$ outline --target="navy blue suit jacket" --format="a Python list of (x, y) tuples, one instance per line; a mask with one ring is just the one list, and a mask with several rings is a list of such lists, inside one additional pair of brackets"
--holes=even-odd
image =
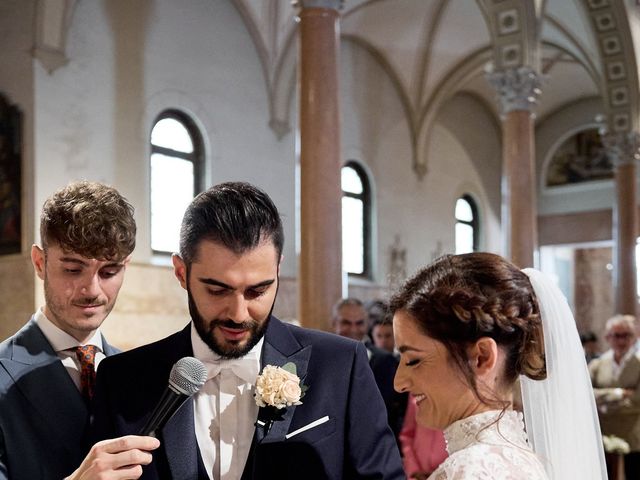
[[(78, 389), (37, 324), (32, 320), (14, 335), (0, 344), (0, 479), (24, 480), (59, 480), (72, 473), (81, 463), (86, 453), (87, 432), (89, 420), (89, 410)], [(104, 353), (108, 356), (119, 352), (106, 343), (103, 338)]]
[[(272, 316), (265, 335), (261, 365), (281, 366), (289, 362), (295, 363), (303, 384), (309, 386), (301, 405), (287, 408), (266, 434), (260, 426), (256, 428), (248, 461), (242, 479), (400, 479), (405, 478), (399, 453), (392, 433), (388, 426), (385, 407), (368, 364), (367, 354), (363, 344), (334, 335), (284, 324)], [(94, 440), (138, 433), (144, 425), (166, 387), (171, 366), (180, 358), (192, 355), (189, 324), (184, 330), (157, 342), (105, 360), (101, 364), (98, 376), (95, 399)], [(143, 479), (169, 479), (180, 480), (206, 478), (195, 437), (193, 402), (189, 400), (166, 425), (160, 435), (161, 447), (155, 452), (152, 464), (144, 468)], [(285, 440), (285, 435), (327, 415), (330, 421)], [(259, 417), (266, 412), (262, 408)]]

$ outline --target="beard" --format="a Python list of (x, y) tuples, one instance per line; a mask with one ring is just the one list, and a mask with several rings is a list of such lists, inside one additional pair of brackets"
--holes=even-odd
[[(253, 319), (247, 320), (240, 323), (229, 319), (212, 319), (210, 322), (203, 318), (199, 311), (189, 288), (187, 288), (189, 312), (197, 332), (200, 337), (203, 341), (211, 350), (222, 358), (227, 359), (233, 359), (242, 357), (248, 353), (260, 340), (264, 335), (269, 323), (275, 302), (275, 298), (267, 317), (261, 321)], [(231, 329), (238, 329), (249, 330), (249, 340), (243, 345), (238, 342), (229, 341), (222, 343), (214, 336), (214, 329), (219, 326)]]

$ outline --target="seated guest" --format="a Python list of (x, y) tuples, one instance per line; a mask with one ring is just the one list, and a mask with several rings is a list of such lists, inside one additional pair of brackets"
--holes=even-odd
[(442, 431), (420, 425), (416, 419), (417, 408), (415, 397), (410, 395), (402, 429), (399, 436), (405, 472), (409, 479), (426, 480), (431, 474), (447, 457), (446, 445)]
[(393, 379), (398, 366), (398, 361), (392, 354), (373, 345), (365, 340), (368, 322), (367, 312), (362, 302), (355, 298), (345, 298), (337, 302), (333, 308), (332, 324), (336, 334), (365, 343), (369, 360), (369, 364), (372, 370), (377, 384), (386, 406), (389, 420), (389, 424), (397, 438), (401, 427), (407, 400), (406, 395), (395, 392), (393, 386)]
[(631, 451), (623, 458), (626, 479), (640, 478), (640, 353), (635, 349), (636, 337), (636, 319), (630, 315), (616, 315), (607, 321), (605, 329), (605, 338), (611, 348), (589, 364), (589, 369), (599, 410), (602, 433), (606, 435), (615, 435), (628, 442)]

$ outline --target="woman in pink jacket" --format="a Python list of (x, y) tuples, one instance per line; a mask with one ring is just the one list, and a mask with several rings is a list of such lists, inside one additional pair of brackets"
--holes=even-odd
[(414, 397), (410, 395), (402, 429), (399, 436), (403, 458), (404, 468), (408, 478), (419, 480), (426, 480), (429, 476), (447, 456), (445, 441), (442, 431), (425, 427), (417, 424), (416, 419), (416, 405)]

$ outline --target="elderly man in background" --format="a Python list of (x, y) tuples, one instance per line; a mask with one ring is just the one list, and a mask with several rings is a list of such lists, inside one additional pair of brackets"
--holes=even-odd
[(602, 435), (615, 435), (628, 442), (631, 452), (624, 457), (626, 479), (640, 479), (640, 354), (636, 348), (636, 319), (630, 315), (617, 315), (607, 320), (605, 337), (610, 347), (608, 351), (590, 363), (589, 368), (599, 411)]
[(393, 382), (398, 365), (398, 360), (393, 354), (376, 347), (367, 339), (367, 331), (369, 327), (368, 313), (364, 306), (363, 302), (356, 298), (345, 298), (338, 301), (333, 308), (332, 326), (336, 334), (365, 343), (370, 366), (376, 382), (385, 403), (387, 410), (389, 424), (397, 439), (401, 428), (407, 403), (407, 394), (396, 392), (393, 387)]

